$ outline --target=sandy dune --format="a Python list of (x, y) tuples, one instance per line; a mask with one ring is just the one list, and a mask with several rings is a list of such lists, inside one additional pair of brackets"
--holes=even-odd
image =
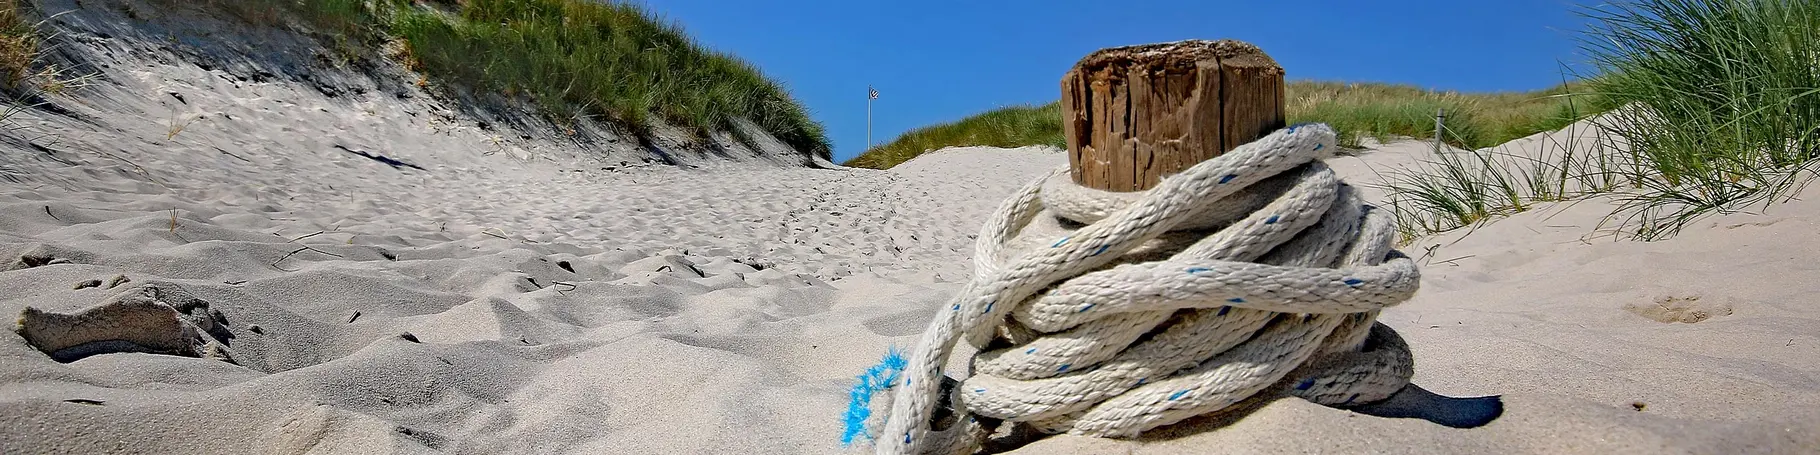
[[(0, 342), (0, 453), (819, 453), (858, 451), (838, 446), (848, 386), (890, 346), (907, 347), (970, 272), (971, 243), (986, 215), (1012, 190), (1067, 161), (1056, 150), (966, 148), (937, 151), (888, 171), (838, 168), (770, 145), (670, 140), (641, 145), (601, 129), (588, 142), (445, 105), (417, 87), (308, 64), (311, 46), (294, 35), (240, 30), (238, 40), (203, 39), (198, 31), (232, 27), (178, 10), (141, 22), (124, 21), (118, 9), (90, 8), (56, 18), (79, 57), (105, 63), (100, 84), (15, 117), (0, 141), (0, 313), (18, 317)], [(1603, 200), (1548, 206), (1474, 229), (1421, 239), (1405, 249), (1425, 264), (1422, 293), (1383, 316), (1415, 349), (1417, 390), (1401, 398), (1428, 418), (1394, 418), (1395, 407), (1349, 412), (1291, 399), (1255, 403), (1242, 419), (1190, 421), (1135, 441), (1053, 437), (1022, 448), (1022, 453), (1813, 453), (1820, 450), (1820, 288), (1819, 189), (1765, 214), (1708, 217), (1670, 241), (1642, 243), (1587, 236), (1610, 206)], [(1332, 163), (1356, 184), (1374, 182), (1373, 170), (1422, 159), (1427, 145), (1403, 141)], [(1489, 407), (1496, 395), (1503, 415), (1476, 429), (1434, 423)], [(232, 57), (255, 47), (280, 57), (258, 60)], [(1510, 146), (1534, 152), (1548, 143), (1531, 139)]]

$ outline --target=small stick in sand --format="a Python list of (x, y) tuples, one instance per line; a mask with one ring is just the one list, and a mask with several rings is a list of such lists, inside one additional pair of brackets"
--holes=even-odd
[(322, 231), (318, 231), (313, 233), (290, 239), (287, 241), (293, 243), (306, 238), (312, 237), (318, 235), (324, 234), (327, 231)]
[[(552, 283), (552, 285), (559, 294), (566, 296), (565, 291), (572, 291), (578, 287), (574, 283), (561, 281), (557, 281)], [(568, 289), (562, 289), (561, 286), (568, 286)]]
[(53, 214), (49, 205), (45, 205), (44, 208), (45, 213), (52, 218), (57, 220), (62, 221), (61, 219), (57, 217)]
[[(502, 239), (505, 239), (509, 240), (509, 238), (504, 235), (505, 231), (503, 229), (495, 228), (489, 228), (483, 229), (480, 232), (487, 235)], [(494, 234), (486, 229), (498, 229), (500, 232), (500, 234)]]
[(278, 263), (296, 254), (305, 250), (314, 251), (318, 253), (339, 258), (344, 256), (323, 251), (304, 245), (299, 248), (290, 252), (268, 265), (283, 271), (295, 271), (297, 270), (285, 269), (278, 266)]
[(1469, 258), (1476, 257), (1476, 255), (1468, 255), (1459, 257), (1442, 261), (1437, 262), (1443, 264), (1448, 264), (1456, 266), (1460, 265), (1455, 262), (1460, 260)]

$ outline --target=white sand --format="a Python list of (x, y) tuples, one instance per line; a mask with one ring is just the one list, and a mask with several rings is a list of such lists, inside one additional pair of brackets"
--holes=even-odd
[[(1001, 197), (1066, 160), (1052, 149), (948, 149), (886, 171), (812, 168), (774, 144), (753, 150), (724, 139), (717, 153), (661, 141), (653, 151), (603, 131), (586, 144), (453, 111), (420, 90), (306, 65), (308, 47), (289, 35), (239, 31), (238, 39), (203, 40), (198, 30), (232, 28), (182, 11), (143, 10), (153, 25), (122, 20), (118, 9), (92, 7), (57, 19), (109, 80), (56, 104), (71, 114), (25, 111), (0, 143), (0, 314), (42, 311), (0, 337), (0, 453), (836, 453), (848, 386), (890, 346), (910, 346), (936, 309), (968, 277), (972, 236)], [(1609, 206), (1597, 202), (1543, 208), (1460, 234), (1421, 239), (1408, 252), (1427, 257), (1422, 293), (1383, 317), (1411, 343), (1417, 359), (1416, 385), (1449, 397), (1502, 396), (1505, 414), (1482, 428), (1453, 429), (1419, 419), (1374, 417), (1289, 399), (1267, 403), (1237, 423), (1188, 422), (1138, 442), (1055, 437), (1024, 447), (1024, 453), (1461, 453), (1810, 453), (1820, 447), (1820, 274), (1819, 203), (1798, 200), (1765, 214), (1705, 218), (1675, 240), (1649, 243), (1581, 239)], [(1401, 142), (1334, 164), (1356, 182), (1370, 181), (1369, 166), (1420, 159), (1427, 146)], [(223, 57), (254, 49), (289, 56), (269, 61)], [(172, 48), (157, 27), (192, 41)], [(25, 340), (66, 349), (56, 359)], [(352, 151), (410, 163), (395, 167)], [(154, 345), (174, 355), (131, 352)]]

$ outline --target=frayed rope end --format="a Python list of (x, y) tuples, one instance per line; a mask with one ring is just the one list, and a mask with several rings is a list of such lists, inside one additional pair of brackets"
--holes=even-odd
[(870, 407), (874, 393), (886, 391), (896, 386), (907, 364), (903, 354), (895, 347), (891, 347), (884, 356), (880, 363), (868, 369), (864, 374), (857, 376), (857, 382), (851, 390), (851, 400), (844, 418), (845, 426), (841, 443), (843, 447), (850, 447), (856, 439), (864, 438), (869, 441), (875, 438), (869, 432), (868, 423), (872, 413)]

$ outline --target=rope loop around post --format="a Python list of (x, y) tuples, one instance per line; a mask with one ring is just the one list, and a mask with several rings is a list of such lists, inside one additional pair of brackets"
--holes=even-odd
[[(887, 383), (889, 411), (880, 428), (863, 411), (858, 418), (880, 454), (973, 453), (999, 425), (1016, 424), (1047, 432), (1120, 438), (1223, 409), (1260, 393), (1285, 393), (1327, 405), (1361, 404), (1385, 399), (1407, 385), (1414, 368), (1408, 346), (1388, 327), (1376, 322), (1379, 311), (1416, 293), (1420, 275), (1412, 260), (1393, 249), (1394, 225), (1387, 212), (1367, 205), (1321, 161), (1336, 149), (1334, 131), (1324, 124), (1289, 126), (1167, 178), (1143, 193), (1112, 193), (1074, 185), (1062, 171), (1035, 180), (1006, 201), (984, 227), (975, 247), (975, 278), (940, 311), (901, 366), (902, 383)], [(965, 379), (947, 379), (941, 370), (963, 338), (977, 350)], [(855, 394), (857, 410), (879, 399)]]

